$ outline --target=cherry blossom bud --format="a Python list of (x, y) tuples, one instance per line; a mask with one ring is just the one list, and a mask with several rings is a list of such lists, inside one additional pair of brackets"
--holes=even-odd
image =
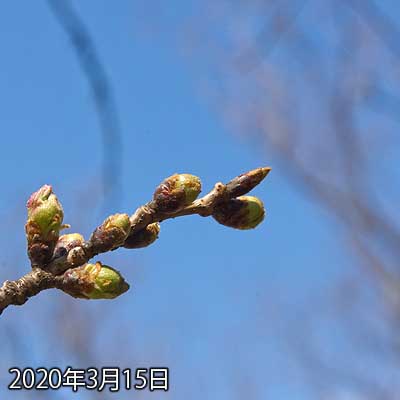
[(80, 246), (84, 243), (84, 239), (82, 235), (78, 233), (72, 233), (70, 234), (65, 234), (60, 236), (57, 242), (54, 253), (54, 257), (56, 258), (62, 256), (66, 254), (74, 248)]
[(62, 290), (74, 297), (88, 299), (113, 299), (124, 293), (129, 289), (129, 285), (118, 271), (109, 266), (97, 262), (94, 264), (87, 264), (77, 268), (70, 269), (64, 273), (63, 286)]
[(90, 243), (92, 244), (93, 248), (96, 253), (100, 253), (109, 251), (122, 245), (128, 236), (130, 232), (131, 226), (129, 216), (126, 214), (115, 214), (110, 216), (104, 221), (102, 225), (97, 228), (93, 233), (90, 239)]
[(33, 265), (43, 265), (49, 262), (53, 256), (53, 252), (59, 237), (59, 231), (69, 225), (62, 225), (63, 219), (63, 209), (56, 196), (52, 191), (52, 187), (48, 185), (44, 185), (36, 192), (31, 195), (27, 203), (28, 217), (25, 227), (28, 246), (28, 254)]
[(125, 240), (123, 247), (130, 249), (141, 248), (146, 247), (153, 243), (158, 237), (160, 231), (160, 227), (159, 223), (153, 223), (131, 235)]
[(177, 211), (192, 203), (198, 196), (201, 191), (201, 182), (198, 177), (190, 174), (175, 174), (165, 179), (157, 188), (153, 196), (155, 202), (159, 211), (168, 213)]
[(265, 214), (264, 206), (261, 200), (253, 196), (242, 196), (235, 199), (229, 200), (220, 204), (214, 209), (213, 216), (216, 221), (223, 225), (234, 228), (245, 230), (254, 228), (263, 221)]

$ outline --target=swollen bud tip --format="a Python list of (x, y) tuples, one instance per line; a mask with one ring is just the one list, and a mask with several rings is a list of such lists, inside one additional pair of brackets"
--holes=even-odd
[(95, 230), (90, 238), (90, 243), (92, 244), (94, 251), (100, 253), (109, 251), (122, 245), (127, 238), (130, 232), (131, 226), (129, 216), (126, 214), (115, 214), (110, 216)]
[(228, 201), (220, 204), (214, 209), (213, 216), (216, 221), (223, 225), (234, 228), (243, 230), (252, 229), (254, 228), (262, 222), (265, 216), (265, 209), (263, 203), (259, 198), (252, 196), (242, 196), (237, 198), (228, 200)]
[(109, 266), (97, 262), (94, 264), (87, 264), (80, 267), (69, 270), (65, 272), (63, 282), (63, 290), (67, 293), (76, 298), (93, 299), (113, 299), (124, 293), (129, 289), (129, 285), (118, 271)]
[(141, 248), (146, 247), (153, 243), (158, 237), (160, 230), (160, 225), (158, 222), (150, 224), (144, 228), (130, 236), (125, 240), (123, 247), (130, 249)]
[(49, 262), (52, 257), (55, 246), (59, 237), (59, 231), (68, 225), (62, 225), (64, 214), (63, 209), (56, 196), (52, 191), (52, 187), (48, 185), (44, 185), (36, 192), (31, 195), (27, 203), (28, 218), (25, 227), (28, 246), (28, 254), (33, 264), (37, 265), (41, 265)]
[(159, 211), (164, 212), (174, 212), (179, 210), (193, 202), (198, 196), (201, 191), (201, 182), (198, 177), (190, 174), (175, 174), (165, 179), (157, 188), (153, 196), (155, 202)]

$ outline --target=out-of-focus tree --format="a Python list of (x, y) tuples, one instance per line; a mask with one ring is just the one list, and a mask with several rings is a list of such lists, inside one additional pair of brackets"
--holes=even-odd
[[(396, 399), (400, 390), (398, 373), (400, 354), (398, 329), (400, 322), (400, 241), (398, 152), (400, 148), (399, 123), (400, 99), (400, 43), (399, 6), (390, 1), (356, 0), (342, 1), (290, 0), (270, 1), (269, 0), (206, 2), (203, 15), (197, 14), (189, 27), (190, 34), (185, 36), (186, 48), (191, 50), (190, 56), (207, 64), (210, 74), (206, 80), (209, 95), (229, 126), (262, 146), (269, 156), (276, 154), (290, 181), (318, 201), (340, 225), (342, 236), (338, 240), (349, 252), (354, 268), (331, 285), (334, 289), (328, 305), (316, 305), (315, 298), (303, 317), (304, 332), (288, 339), (309, 374), (311, 385), (319, 399)], [(346, 356), (333, 354), (333, 350), (343, 352)]]

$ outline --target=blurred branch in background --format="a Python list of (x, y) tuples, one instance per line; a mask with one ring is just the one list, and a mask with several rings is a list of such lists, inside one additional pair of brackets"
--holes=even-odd
[[(319, 389), (316, 398), (331, 399), (398, 399), (400, 351), (398, 335), (400, 320), (400, 223), (398, 208), (400, 195), (397, 183), (399, 179), (398, 156), (400, 137), (398, 133), (400, 80), (399, 70), (400, 40), (400, 26), (389, 15), (396, 15), (389, 2), (359, 1), (254, 1), (222, 1), (217, 5), (209, 1), (205, 9), (207, 14), (197, 18), (188, 36), (197, 42), (188, 44), (192, 50), (204, 45), (202, 59), (209, 63), (214, 102), (231, 128), (262, 143), (269, 157), (274, 153), (281, 159), (281, 167), (293, 183), (316, 200), (340, 223), (343, 247), (347, 249), (355, 267), (353, 271), (343, 271), (337, 282), (332, 282), (333, 291), (330, 305), (321, 310), (315, 300), (308, 305), (307, 314), (320, 321), (320, 326), (333, 325), (333, 329), (323, 331), (318, 338), (310, 337), (310, 330), (300, 337), (287, 339), (298, 344), (293, 347), (313, 378), (309, 383)], [(338, 331), (343, 335), (345, 347), (338, 347)], [(331, 352), (343, 348), (341, 358)], [(340, 397), (337, 392), (351, 393), (351, 397)], [(292, 325), (287, 329), (288, 337), (293, 330)], [(315, 344), (319, 341), (324, 342), (322, 348)]]
[(73, 8), (71, 2), (62, 0), (48, 0), (48, 5), (54, 16), (69, 38), (82, 71), (88, 81), (96, 107), (102, 135), (103, 149), (103, 163), (102, 167), (103, 185), (106, 206), (112, 202), (113, 206), (118, 207), (117, 200), (122, 189), (120, 183), (122, 138), (118, 110), (109, 78), (101, 61), (94, 41), (86, 25)]

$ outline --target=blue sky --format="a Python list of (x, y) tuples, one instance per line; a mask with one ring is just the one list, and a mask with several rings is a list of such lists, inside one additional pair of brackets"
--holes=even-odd
[[(193, 173), (201, 177), (205, 192), (217, 181), (225, 181), (242, 172), (263, 165), (271, 165), (273, 170), (264, 183), (253, 192), (265, 202), (268, 215), (264, 223), (253, 231), (235, 231), (219, 225), (210, 218), (188, 217), (162, 223), (160, 239), (148, 249), (108, 254), (99, 259), (120, 269), (133, 287), (128, 293), (113, 302), (81, 302), (85, 311), (107, 315), (98, 330), (88, 335), (102, 351), (96, 354), (96, 366), (147, 367), (153, 364), (171, 367), (171, 389), (168, 394), (144, 393), (136, 398), (211, 399), (232, 399), (245, 386), (254, 391), (254, 398), (293, 399), (307, 398), (302, 377), (282, 342), (288, 319), (285, 313), (290, 310), (292, 318), (310, 292), (323, 292), (348, 262), (337, 248), (337, 235), (324, 212), (302, 196), (283, 176), (278, 160), (229, 130), (202, 95), (198, 85), (202, 72), (200, 67), (191, 69), (177, 44), (175, 29), (193, 8), (178, 1), (172, 9), (153, 16), (155, 20), (171, 27), (171, 32), (159, 39), (138, 33), (137, 24), (153, 17), (132, 1), (74, 3), (92, 33), (113, 86), (120, 114), (123, 139), (121, 183), (123, 190), (117, 209), (101, 210), (96, 182), (100, 180), (102, 150), (98, 123), (90, 92), (68, 41), (44, 2), (9, 2), (2, 3), (0, 46), (2, 54), (0, 81), (1, 183), (0, 214), (10, 230), (2, 232), (1, 278), (13, 280), (28, 270), (23, 231), (25, 202), (29, 194), (45, 183), (52, 184), (64, 206), (66, 222), (82, 229), (86, 236), (108, 213), (130, 212), (150, 198), (155, 187), (163, 178), (177, 172)], [(54, 290), (31, 299), (23, 308), (10, 308), (2, 315), (0, 329), (29, 321), (29, 335), (22, 338), (27, 350), (22, 358), (14, 361), (12, 350), (7, 348), (8, 358), (1, 363), (2, 386), (0, 392), (6, 399), (5, 382), (10, 381), (7, 369), (12, 366), (74, 366), (87, 369), (90, 365), (78, 365), (74, 354), (54, 351), (45, 339), (46, 321), (58, 313), (58, 300), (77, 303)], [(121, 343), (128, 347), (125, 352), (135, 357), (118, 359)], [(70, 398), (67, 388), (58, 396)], [(80, 200), (86, 213), (78, 213)], [(25, 398), (22, 392), (12, 398)], [(86, 398), (84, 391), (75, 398)]]

